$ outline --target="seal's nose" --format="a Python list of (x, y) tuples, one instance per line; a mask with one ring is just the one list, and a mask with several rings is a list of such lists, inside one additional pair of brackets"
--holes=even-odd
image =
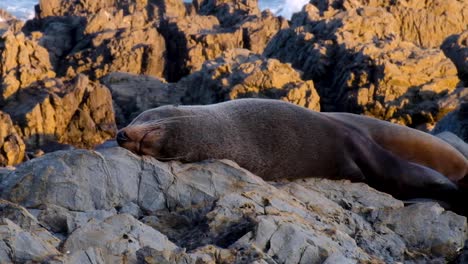
[(124, 143), (129, 140), (129, 139), (125, 131), (119, 131), (117, 134), (116, 139), (118, 144), (120, 145)]

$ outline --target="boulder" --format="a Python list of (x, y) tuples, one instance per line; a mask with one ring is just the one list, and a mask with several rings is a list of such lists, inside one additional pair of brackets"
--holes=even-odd
[(458, 70), (458, 74), (460, 78), (464, 83), (465, 87), (468, 86), (468, 29), (458, 34), (455, 34), (447, 38), (444, 42), (441, 47), (447, 57), (449, 57), (453, 61), (456, 66)]
[(108, 75), (102, 79), (103, 84), (107, 86), (111, 92), (116, 116), (117, 126), (122, 127), (128, 124), (139, 114), (145, 110), (168, 104), (172, 104), (176, 105), (181, 104), (181, 99), (186, 91), (181, 89), (175, 85), (168, 83), (163, 79), (145, 75), (138, 75), (116, 72)]
[(454, 134), (458, 137), (462, 139), (463, 141), (468, 142), (468, 104), (465, 96), (465, 101), (460, 104), (455, 110), (449, 113), (437, 123), (431, 133), (436, 134), (441, 133), (445, 131), (448, 131)]
[(9, 219), (4, 219), (0, 225), (0, 236), (2, 239), (0, 243), (0, 259), (2, 263), (16, 263), (39, 262), (43, 261), (47, 259), (51, 259), (56, 256), (60, 255), (60, 253), (56, 248), (39, 237), (29, 232), (24, 230)]
[(415, 0), (403, 1), (375, 0), (370, 1), (366, 0), (333, 0), (329, 1), (321, 0), (313, 0), (309, 2), (317, 7), (321, 13), (356, 10), (367, 7), (377, 8), (383, 11), (388, 10), (394, 17), (398, 23), (397, 33), (401, 36), (403, 40), (411, 42), (423, 48), (434, 48), (439, 47), (446, 38), (453, 34), (459, 33), (466, 29), (466, 24), (468, 24), (468, 4), (462, 0), (432, 0), (423, 2)]
[(168, 240), (166, 236), (148, 226), (143, 224), (129, 215), (125, 214), (120, 214), (108, 218), (100, 222), (92, 220), (76, 230), (68, 237), (63, 246), (64, 250), (73, 254), (74, 253), (91, 249), (100, 250), (105, 263), (121, 263), (123, 262), (136, 263), (136, 251), (143, 247), (151, 247), (161, 251), (166, 250), (170, 251), (174, 250), (178, 247)]
[[(165, 57), (165, 52), (166, 48), (164, 39), (154, 27), (149, 26), (142, 28), (132, 28), (109, 30), (105, 30), (98, 33), (87, 35), (75, 46), (65, 58), (66, 70), (65, 74), (69, 76), (73, 76), (78, 73), (83, 73), (88, 75), (95, 79), (98, 79), (111, 72), (118, 71), (123, 71), (138, 74), (146, 74), (160, 77), (164, 77)], [(95, 15), (109, 16), (104, 11)]]
[(16, 33), (10, 28), (5, 31), (0, 31), (0, 65), (3, 65), (0, 68), (0, 103), (3, 105), (6, 100), (14, 97), (19, 90), (29, 87), (32, 84), (43, 79), (55, 77), (55, 73), (52, 68), (47, 50), (40, 46), (37, 41), (26, 36), (23, 32)]
[[(288, 27), (288, 23), (285, 19), (276, 17), (268, 11), (249, 16), (245, 15), (238, 15), (234, 16), (238, 22), (228, 25), (223, 24), (223, 21), (209, 12), (202, 13), (205, 15), (194, 14), (190, 14), (184, 17), (168, 17), (161, 26), (162, 33), (165, 37), (168, 51), (168, 64), (169, 70), (168, 80), (172, 82), (177, 81), (182, 77), (201, 69), (202, 65), (205, 61), (214, 59), (229, 49), (238, 48), (245, 48), (250, 49), (254, 52), (261, 53), (268, 43), (278, 31)], [(242, 5), (240, 2), (234, 5)]]
[(243, 49), (235, 49), (224, 53), (223, 55), (215, 60), (209, 61), (204, 64), (202, 70), (186, 77), (177, 83), (177, 86), (186, 91), (183, 102), (187, 104), (209, 104), (238, 98), (255, 97), (279, 99), (286, 101), (318, 111), (320, 109), (319, 98), (312, 81), (302, 81), (300, 73), (295, 70), (289, 65), (274, 59), (268, 59), (262, 56)]
[(23, 161), (25, 154), (25, 145), (22, 139), (16, 130), (12, 121), (9, 115), (5, 113), (0, 111), (0, 124), (2, 124), (0, 128), (0, 166), (10, 166), (15, 165)]
[(29, 24), (29, 31), (40, 31), (45, 33), (40, 42), (50, 51), (53, 64), (59, 75), (71, 77), (83, 72), (96, 80), (113, 71), (124, 71), (139, 74), (146, 74), (160, 77), (164, 77), (165, 71), (165, 42), (155, 26), (159, 23), (159, 13), (158, 8), (155, 4), (149, 3), (145, 0), (127, 1), (114, 0), (94, 2), (85, 2), (78, 4), (60, 0), (56, 1), (40, 1), (37, 18)]
[(216, 16), (223, 26), (226, 27), (232, 26), (238, 23), (248, 16), (257, 16), (261, 13), (258, 7), (257, 1), (253, 0), (238, 1), (234, 0), (197, 0), (193, 3), (198, 13), (202, 15), (212, 15)]
[(3, 110), (9, 113), (18, 129), (18, 133), (22, 136), (28, 146), (33, 149), (45, 147), (46, 149), (49, 142), (57, 142), (89, 148), (101, 143), (107, 139), (114, 137), (116, 130), (112, 106), (111, 95), (108, 89), (96, 82), (91, 82), (85, 75), (78, 75), (75, 79), (68, 81), (60, 79), (48, 79), (21, 91), (15, 100), (10, 100), (5, 106)]
[[(119, 147), (110, 147), (97, 152), (81, 150), (55, 152), (22, 164), (0, 180), (1, 197), (35, 210), (41, 225), (58, 231), (70, 212), (88, 214), (90, 220), (82, 221), (72, 230), (63, 233), (65, 243), (59, 257), (68, 252), (67, 259), (77, 263), (88, 254), (91, 260), (100, 263), (128, 260), (132, 263), (139, 261), (145, 263), (192, 263), (222, 261), (229, 263), (304, 263), (369, 262), (378, 263), (401, 262), (431, 262), (450, 261), (457, 258), (459, 248), (463, 247), (467, 229), (466, 218), (447, 211), (433, 203), (416, 204), (405, 207), (403, 203), (364, 184), (313, 178), (288, 181), (267, 182), (227, 160), (183, 164), (178, 162), (161, 162), (149, 157), (139, 157)], [(130, 208), (140, 209), (141, 222), (124, 212), (139, 211)], [(111, 215), (92, 214), (96, 210), (106, 210)], [(14, 221), (25, 222), (16, 216)], [(116, 214), (115, 208), (123, 214)]]
[(414, 126), (435, 122), (442, 117), (439, 113), (446, 111), (431, 103), (453, 92), (460, 84), (455, 66), (439, 49), (423, 48), (404, 39), (399, 32), (401, 25), (392, 10), (376, 6), (340, 9), (333, 5), (336, 9), (325, 11), (309, 3), (303, 11), (292, 18), (292, 28), (281, 32), (270, 42), (264, 53), (268, 57), (277, 58), (284, 62), (290, 62), (295, 67), (304, 71), (304, 78), (313, 80), (321, 97), (323, 111), (343, 111), (361, 113), (394, 122)]

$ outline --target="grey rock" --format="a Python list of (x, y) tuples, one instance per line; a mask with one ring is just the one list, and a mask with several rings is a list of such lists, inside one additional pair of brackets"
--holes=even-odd
[[(375, 225), (385, 225), (402, 237), (408, 247), (413, 250), (417, 247), (415, 251), (438, 257), (443, 257), (449, 259), (455, 257), (457, 250), (463, 247), (465, 242), (467, 225), (465, 217), (459, 216), (449, 211), (446, 211), (436, 203), (422, 203), (412, 205), (393, 211), (383, 213)], [(410, 214), (414, 217), (404, 217)], [(454, 255), (446, 254), (450, 252)]]
[(168, 104), (180, 104), (185, 91), (174, 85), (167, 83), (162, 79), (150, 76), (145, 76), (119, 72), (114, 72), (104, 77), (102, 81), (111, 91), (114, 105), (114, 109), (116, 113), (116, 118), (117, 124), (121, 126), (126, 125), (140, 113), (145, 110)]
[(85, 250), (80, 250), (72, 253), (69, 255), (66, 263), (73, 264), (106, 264), (106, 259), (102, 249), (98, 248), (89, 248)]
[(124, 214), (129, 214), (138, 219), (142, 214), (142, 212), (139, 206), (136, 204), (132, 202), (129, 203), (124, 205), (119, 211), (119, 213)]
[(135, 219), (131, 216), (126, 214), (122, 214), (109, 217), (100, 223), (92, 220), (85, 225), (73, 232), (64, 243), (64, 251), (76, 252), (80, 250), (85, 250), (89, 248), (98, 248), (103, 249), (103, 253), (106, 263), (112, 263), (108, 261), (116, 261), (120, 262), (126, 260), (130, 263), (136, 263), (136, 251), (142, 247), (149, 246), (158, 250), (173, 250), (178, 247), (168, 240), (167, 237), (155, 230), (143, 224)]
[[(41, 238), (34, 235), (33, 234), (22, 229), (17, 225), (8, 219), (4, 219), (3, 222), (0, 226), (0, 237), (3, 243), (0, 243), (1, 248), (0, 251), (1, 257), (7, 255), (13, 262), (24, 263), (30, 261), (34, 261), (39, 262), (47, 258), (59, 255), (61, 253), (57, 251), (55, 247), (45, 241)], [(8, 262), (8, 259), (4, 260)]]
[[(95, 262), (114, 263), (126, 258), (132, 263), (143, 257), (147, 263), (187, 263), (208, 262), (216, 260), (227, 263), (307, 263), (345, 261), (352, 262), (429, 262), (455, 259), (466, 238), (466, 218), (447, 211), (434, 204), (420, 204), (404, 207), (403, 202), (371, 188), (365, 184), (314, 178), (291, 181), (266, 182), (228, 160), (210, 160), (197, 163), (161, 162), (149, 157), (139, 157), (122, 148), (116, 147), (94, 151), (76, 150), (51, 153), (23, 164), (1, 179), (1, 196), (29, 208), (37, 208), (39, 222), (51, 231), (63, 233), (65, 258), (79, 262), (88, 253)], [(142, 222), (127, 214), (116, 214), (115, 208), (141, 216)], [(10, 254), (6, 247), (3, 254)]]

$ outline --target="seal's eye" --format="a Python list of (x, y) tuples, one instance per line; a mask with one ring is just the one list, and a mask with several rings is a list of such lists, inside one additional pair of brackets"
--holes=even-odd
[(129, 140), (127, 133), (124, 131), (119, 131), (117, 134), (117, 135), (116, 139), (119, 145), (123, 144), (124, 143)]

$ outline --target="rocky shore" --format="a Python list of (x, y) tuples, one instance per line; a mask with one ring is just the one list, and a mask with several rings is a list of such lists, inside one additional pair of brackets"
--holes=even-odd
[(143, 110), (167, 104), (207, 104), (248, 97), (272, 98), (287, 101), (317, 111), (344, 111), (371, 116), (434, 133), (457, 146), (468, 157), (468, 27), (468, 3), (462, 0), (398, 1), (374, 0), (313, 0), (289, 20), (258, 9), (256, 0), (196, 0), (190, 3), (174, 0), (116, 0), (94, 1), (42, 0), (36, 8), (36, 17), (28, 21), (20, 21), (0, 10), (5, 21), (0, 22), (0, 199), (0, 263), (407, 263), (466, 263), (467, 220), (431, 201), (406, 204), (361, 183), (312, 179), (268, 183), (229, 160), (216, 160), (190, 164), (158, 161), (149, 157), (138, 157), (113, 143), (117, 129), (126, 125)]

